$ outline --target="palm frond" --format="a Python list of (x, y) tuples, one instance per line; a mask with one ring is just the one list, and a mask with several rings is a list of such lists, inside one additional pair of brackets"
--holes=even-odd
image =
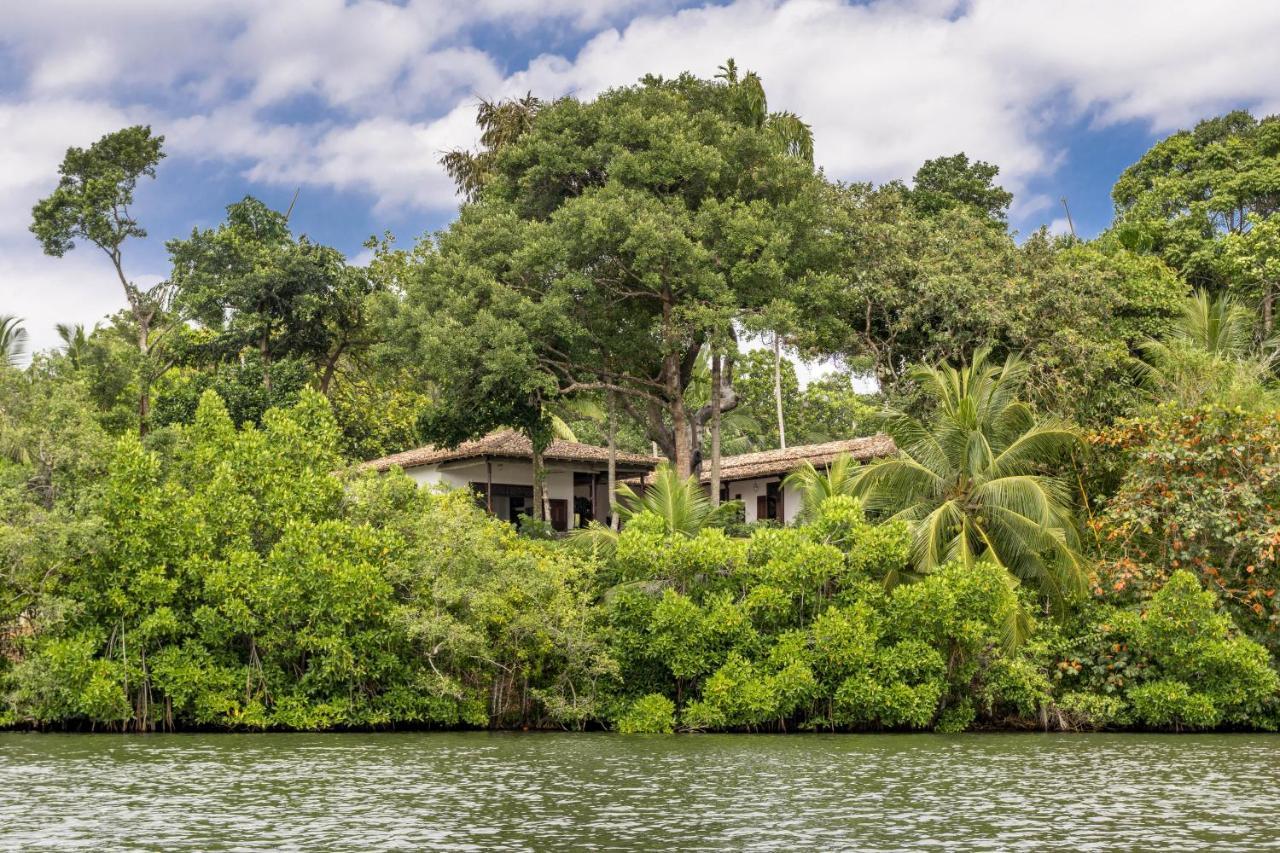
[(980, 348), (967, 365), (920, 365), (909, 374), (935, 405), (928, 423), (897, 412), (884, 413), (884, 429), (899, 443), (899, 456), (868, 465), (855, 476), (855, 491), (868, 509), (908, 523), (912, 529), (912, 561), (916, 570), (924, 573), (952, 559), (969, 565), (983, 559), (1000, 566), (1013, 577), (1033, 585), (1056, 606), (1063, 606), (1082, 587), (1084, 562), (1079, 550), (1079, 537), (1071, 509), (1071, 492), (1063, 482), (1044, 473), (1080, 440), (1074, 429), (1059, 420), (1039, 419), (1018, 396), (1027, 376), (1027, 365), (1015, 355), (994, 364), (989, 348)]
[(666, 535), (693, 537), (706, 527), (722, 526), (736, 516), (738, 506), (737, 502), (728, 502), (717, 507), (713, 505), (706, 491), (694, 476), (682, 479), (668, 464), (659, 465), (641, 495), (625, 483), (617, 489), (618, 500), (616, 507), (620, 519), (625, 523), (645, 511), (662, 519)]
[(12, 315), (0, 315), (0, 362), (11, 367), (17, 367), (27, 351), (28, 333), (22, 325), (22, 319)]
[(787, 476), (784, 481), (784, 488), (799, 493), (801, 500), (801, 509), (797, 518), (803, 521), (811, 520), (816, 517), (823, 502), (832, 497), (839, 495), (856, 496), (857, 486), (855, 476), (857, 464), (848, 453), (841, 453), (820, 472), (811, 462), (806, 460), (801, 467)]

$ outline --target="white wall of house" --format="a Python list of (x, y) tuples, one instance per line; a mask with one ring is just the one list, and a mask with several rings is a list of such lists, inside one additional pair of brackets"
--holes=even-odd
[[(442, 485), (449, 488), (464, 488), (474, 483), (483, 485), (488, 482), (489, 472), (483, 460), (417, 466), (406, 469), (405, 473), (420, 485)], [(577, 523), (572, 517), (574, 494), (590, 499), (592, 490), (589, 485), (574, 486), (574, 473), (573, 468), (552, 463), (547, 465), (546, 486), (549, 500), (567, 500), (571, 526)], [(531, 486), (533, 479), (532, 463), (514, 460), (496, 461), (492, 462), (492, 483)], [(602, 474), (595, 494), (598, 516), (603, 521), (608, 511), (606, 479)], [(494, 496), (494, 514), (505, 519), (510, 519), (510, 502), (506, 496)]]
[[(728, 498), (732, 500), (741, 499), (745, 506), (745, 519), (748, 523), (757, 521), (757, 498), (766, 495), (768, 483), (778, 483), (782, 478), (776, 475), (767, 477), (728, 482)], [(782, 488), (784, 523), (793, 524), (800, 511), (800, 498), (793, 490)]]

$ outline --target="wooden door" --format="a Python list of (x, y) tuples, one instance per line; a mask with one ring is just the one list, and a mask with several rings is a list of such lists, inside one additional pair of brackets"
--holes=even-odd
[(756, 501), (756, 521), (763, 521), (769, 518), (768, 496), (764, 495), (759, 495)]
[(568, 530), (568, 501), (564, 499), (552, 499), (549, 501), (550, 509), (550, 521), (554, 530), (563, 532)]

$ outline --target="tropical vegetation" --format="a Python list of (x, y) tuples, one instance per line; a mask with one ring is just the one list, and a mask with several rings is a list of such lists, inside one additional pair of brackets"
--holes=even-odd
[[(1280, 380), (1274, 312), (1280, 277), (1280, 118), (1231, 113), (1168, 136), (1118, 178), (1113, 225), (1095, 237), (1011, 233), (998, 166), (951, 152), (922, 164), (911, 183), (834, 183), (814, 166), (814, 134), (800, 116), (770, 108), (761, 78), (729, 61), (713, 79), (649, 77), (594, 97), (481, 102), (479, 147), (443, 156), (464, 202), (451, 226), (402, 245), (389, 234), (367, 241), (373, 260), (357, 264), (257, 198), (231, 199), (219, 224), (166, 238), (172, 272), (154, 286), (129, 278), (127, 257), (147, 234), (140, 184), (165, 179), (163, 135), (130, 127), (69, 152), (31, 218), (34, 236), (53, 257), (81, 247), (102, 251), (104, 285), (122, 291), (121, 311), (92, 326), (59, 324), (59, 347), (33, 352), (27, 323), (0, 314), (0, 726), (102, 730), (453, 727), (608, 729), (622, 732), (1039, 729), (1276, 729), (1280, 718)], [(428, 442), (450, 447), (502, 427), (522, 431), (534, 447), (533, 516), (518, 526), (487, 516), (471, 494), (420, 488), (402, 473), (361, 471), (356, 463)], [(557, 436), (666, 457), (644, 488), (616, 484), (614, 524), (553, 537), (546, 522), (543, 452)], [(893, 437), (897, 453), (870, 463), (799, 464), (785, 482), (802, 504), (796, 524), (745, 523), (741, 504), (719, 498), (723, 456), (879, 433)], [(834, 365), (823, 377), (806, 376), (800, 360)]]

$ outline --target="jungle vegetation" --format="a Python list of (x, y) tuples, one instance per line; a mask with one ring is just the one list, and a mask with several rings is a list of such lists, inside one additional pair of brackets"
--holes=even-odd
[[(130, 251), (148, 232), (134, 197), (140, 181), (164, 180), (164, 138), (147, 126), (128, 127), (68, 152), (30, 226), (46, 253), (102, 252), (103, 286), (120, 290), (122, 310), (91, 327), (59, 326), (60, 348), (30, 353), (22, 319), (0, 314), (0, 726), (113, 730), (386, 728), (398, 726), (607, 728), (625, 732), (1033, 728), (1274, 729), (1280, 724), (1280, 398), (1274, 312), (1280, 277), (1280, 118), (1229, 113), (1163, 139), (1116, 180), (1114, 225), (1093, 239), (1011, 232), (997, 166), (948, 152), (922, 165), (910, 185), (832, 182), (813, 164), (813, 134), (800, 116), (770, 109), (761, 78), (728, 62), (714, 79), (649, 77), (586, 101), (535, 97), (479, 105), (480, 149), (448, 152), (442, 161), (464, 200), (452, 225), (403, 245), (384, 234), (367, 266), (293, 231), (287, 214), (250, 197), (229, 203), (221, 225), (167, 238), (171, 275), (146, 288), (128, 277)], [(547, 536), (541, 500), (520, 530), (485, 515), (470, 494), (419, 489), (403, 474), (358, 473), (354, 463), (429, 442), (450, 446), (503, 426), (525, 432), (539, 455), (555, 435), (661, 455), (668, 461), (643, 495), (619, 489), (620, 530), (592, 527), (560, 541)], [(805, 506), (796, 526), (747, 525), (693, 478), (728, 454), (877, 433), (893, 435), (900, 453), (862, 467), (846, 459), (791, 475)], [(802, 383), (798, 359), (822, 359), (835, 369)]]

